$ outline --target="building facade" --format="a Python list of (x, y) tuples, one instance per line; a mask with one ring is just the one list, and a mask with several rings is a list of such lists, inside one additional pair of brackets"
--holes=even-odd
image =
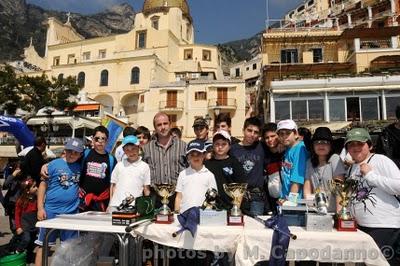
[(239, 80), (227, 80), (223, 75), (221, 67), (221, 58), (216, 46), (198, 44), (194, 43), (194, 27), (187, 0), (173, 1), (145, 0), (142, 12), (136, 14), (133, 28), (129, 33), (97, 38), (86, 39), (79, 35), (69, 21), (62, 23), (54, 18), (49, 18), (47, 22), (46, 51), (44, 58), (38, 56), (32, 44), (25, 51), (25, 61), (38, 67), (42, 70), (27, 73), (33, 75), (44, 72), (49, 76), (57, 77), (74, 76), (88, 97), (100, 103), (104, 111), (121, 117), (125, 117), (136, 126), (141, 125), (153, 129), (152, 118), (157, 112), (162, 111), (170, 115), (174, 125), (181, 128), (185, 137), (194, 137), (191, 125), (196, 117), (208, 115), (212, 120), (218, 112), (230, 113), (234, 126), (232, 134), (240, 136), (245, 113), (245, 89), (244, 82)]

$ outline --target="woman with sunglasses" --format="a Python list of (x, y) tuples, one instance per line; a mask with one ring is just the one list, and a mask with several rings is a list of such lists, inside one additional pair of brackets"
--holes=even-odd
[(326, 127), (318, 127), (315, 132), (312, 138), (311, 157), (307, 162), (306, 179), (304, 185), (304, 198), (312, 198), (312, 195), (318, 192), (323, 192), (327, 196), (328, 212), (334, 212), (338, 211), (336, 201), (336, 197), (330, 193), (330, 181), (339, 179), (344, 181), (345, 168), (343, 163), (338, 155), (333, 153), (332, 143), (333, 139), (330, 129)]

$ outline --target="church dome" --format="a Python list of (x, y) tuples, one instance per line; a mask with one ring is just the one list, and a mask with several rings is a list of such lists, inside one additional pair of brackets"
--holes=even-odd
[(157, 12), (164, 12), (169, 10), (169, 8), (173, 7), (177, 7), (181, 9), (184, 16), (185, 16), (191, 20), (189, 6), (186, 0), (145, 0), (143, 6), (143, 10), (142, 12), (146, 15), (148, 15)]

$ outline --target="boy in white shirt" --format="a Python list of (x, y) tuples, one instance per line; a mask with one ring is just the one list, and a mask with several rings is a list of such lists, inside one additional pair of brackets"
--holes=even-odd
[[(143, 162), (139, 154), (140, 149), (139, 146), (139, 141), (137, 137), (132, 135), (124, 137), (122, 144), (126, 157), (120, 162), (118, 162), (111, 176), (111, 181), (109, 211), (115, 210), (127, 196), (131, 195), (136, 198), (144, 195), (147, 196), (150, 194), (150, 169), (147, 163)], [(134, 205), (134, 202), (130, 203)]]
[(213, 188), (217, 190), (217, 187), (214, 174), (207, 169), (203, 164), (205, 157), (205, 149), (204, 142), (196, 139), (190, 142), (187, 146), (187, 151), (186, 153), (190, 166), (181, 172), (180, 173), (177, 181), (175, 205), (175, 211), (182, 213), (192, 207), (201, 206), (205, 199), (205, 195), (208, 189)]

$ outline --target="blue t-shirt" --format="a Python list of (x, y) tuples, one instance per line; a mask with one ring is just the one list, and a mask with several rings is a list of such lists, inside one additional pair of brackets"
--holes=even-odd
[(50, 162), (48, 166), (48, 170), (49, 176), (47, 183), (48, 187), (47, 188), (45, 202), (45, 210), (58, 214), (71, 213), (76, 211), (79, 205), (79, 181), (81, 173), (81, 166), (79, 162), (71, 163), (67, 163), (63, 158), (59, 158)]
[(241, 179), (248, 183), (248, 189), (255, 188), (263, 188), (264, 184), (263, 170), (264, 168), (265, 153), (261, 143), (257, 142), (252, 145), (248, 146), (244, 146), (239, 144), (233, 144), (230, 150), (230, 154), (235, 157), (241, 163), (243, 170), (245, 178)]
[[(303, 141), (300, 141), (299, 143), (285, 150), (284, 158), (281, 169), (282, 187), (281, 194), (281, 198), (286, 199), (290, 193), (291, 183), (297, 183), (302, 185), (304, 184), (305, 176), (306, 172), (307, 160), (309, 156), (306, 148)], [(303, 189), (302, 186), (299, 191), (298, 199), (302, 199)]]

